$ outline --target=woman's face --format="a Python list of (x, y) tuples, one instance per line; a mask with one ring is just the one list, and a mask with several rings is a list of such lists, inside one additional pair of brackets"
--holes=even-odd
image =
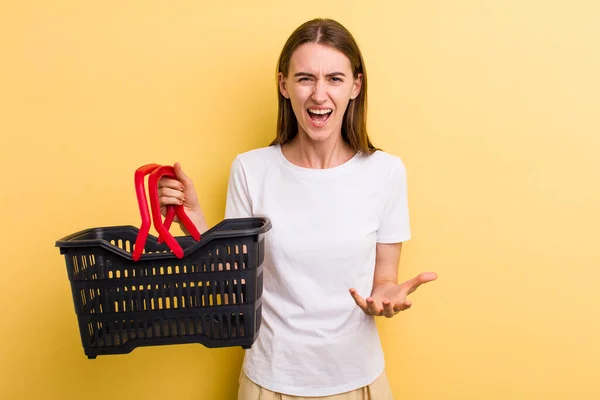
[(290, 99), (293, 110), (298, 121), (300, 135), (304, 134), (314, 141), (321, 141), (336, 140), (341, 137), (341, 129), (345, 112), (350, 100), (356, 98), (360, 92), (362, 81), (362, 76), (354, 77), (349, 59), (341, 52), (330, 46), (312, 43), (306, 43), (297, 48), (292, 55), (287, 78), (280, 73), (279, 80), (280, 91), (284, 97)]

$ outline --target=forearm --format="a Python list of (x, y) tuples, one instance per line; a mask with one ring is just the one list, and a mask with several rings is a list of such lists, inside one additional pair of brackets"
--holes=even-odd
[(379, 243), (378, 242), (376, 252), (376, 260), (373, 283), (372, 292), (377, 288), (394, 285), (398, 284), (398, 267), (402, 245), (402, 243), (387, 244)]

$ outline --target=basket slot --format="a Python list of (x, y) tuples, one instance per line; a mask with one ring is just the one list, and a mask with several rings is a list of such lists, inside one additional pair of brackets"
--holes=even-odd
[(207, 305), (207, 301), (206, 303), (207, 297), (207, 286), (202, 284), (202, 282), (198, 282), (197, 284), (198, 290), (198, 295), (197, 299), (199, 308), (200, 307), (206, 307)]
[(167, 285), (167, 288), (169, 292), (169, 296), (167, 298), (167, 308), (177, 308), (177, 299), (175, 296), (175, 285)]
[(221, 294), (218, 289), (218, 282), (216, 281), (215, 280), (212, 284), (212, 289), (213, 293), (212, 304), (214, 306), (221, 305), (222, 303), (222, 298)]
[(207, 302), (207, 306), (211, 306), (215, 305), (215, 298), (216, 294), (215, 285), (214, 281), (212, 282), (208, 282), (207, 288), (208, 296)]
[(222, 251), (221, 247), (217, 246), (215, 249), (214, 258), (214, 262), (212, 266), (212, 271), (221, 271), (223, 270), (222, 259)]
[(127, 331), (127, 336), (126, 340), (134, 339), (137, 338), (137, 326), (136, 321), (132, 320), (129, 320), (127, 323), (128, 326)]
[(220, 321), (220, 334), (221, 338), (226, 339), (230, 337), (231, 336), (227, 334), (227, 327), (228, 321), (229, 319), (227, 314), (221, 314), (219, 319)]
[(121, 343), (125, 343), (129, 338), (129, 333), (130, 325), (129, 321), (124, 320), (120, 320), (121, 324), (122, 330), (120, 335)]
[(72, 257), (71, 268), (72, 271), (74, 276), (77, 276), (80, 272), (77, 255), (73, 255)]
[(225, 284), (226, 287), (228, 303), (226, 304), (235, 304), (236, 302), (236, 300), (233, 295), (233, 284), (232, 280), (228, 280), (226, 286)]
[(195, 284), (192, 289), (192, 297), (193, 305), (197, 307), (201, 307), (202, 305), (201, 292), (201, 287), (197, 284)]
[(218, 251), (218, 249), (215, 249), (215, 252), (211, 252), (209, 257), (208, 270), (208, 271), (213, 272), (217, 270), (219, 270), (217, 269), (215, 264), (217, 263), (216, 256), (216, 251)]
[(198, 334), (198, 335), (202, 333), (201, 325), (199, 322), (200, 318), (192, 318), (193, 324), (193, 334)]
[(240, 324), (240, 314), (236, 313), (234, 317), (235, 329), (235, 331), (238, 337), (243, 335), (241, 331)]
[(132, 321), (132, 335), (136, 338), (144, 339), (143, 325), (143, 321), (138, 321), (138, 323), (135, 323), (135, 321)]
[(168, 302), (166, 289), (168, 285), (160, 285), (159, 283), (159, 293), (160, 295), (158, 301), (159, 299), (159, 308), (161, 309), (165, 309), (169, 308), (168, 306)]
[(151, 304), (151, 298), (150, 294), (151, 290), (150, 291), (151, 287), (149, 284), (144, 291), (143, 300), (144, 298), (144, 308), (145, 310), (149, 310), (152, 309)]
[(173, 336), (171, 332), (172, 331), (170, 322), (172, 321), (168, 320), (161, 320), (160, 323), (163, 331), (163, 335), (167, 337), (172, 336)]
[(135, 292), (135, 297), (136, 311), (141, 310), (145, 310), (147, 309), (144, 305), (142, 298), (143, 287), (141, 286), (139, 286)]
[(183, 288), (182, 286), (186, 284), (182, 283), (180, 284), (176, 284), (175, 287), (175, 292), (174, 296), (176, 301), (175, 307), (178, 308), (186, 308), (186, 303), (185, 298), (183, 292)]
[(118, 321), (117, 325), (120, 328), (116, 335), (119, 342), (119, 344), (125, 343), (127, 340), (127, 325), (126, 321), (122, 320)]
[(237, 304), (242, 303), (241, 291), (241, 287), (239, 279), (234, 279), (235, 293), (236, 297), (235, 298), (235, 303)]
[(157, 291), (157, 301), (154, 306), (154, 310), (161, 310), (165, 308), (164, 295), (164, 287), (160, 285), (156, 285)]
[(174, 319), (170, 319), (169, 322), (168, 327), (169, 325), (170, 336), (179, 336), (179, 327), (176, 320)]
[(219, 294), (221, 298), (219, 304), (222, 305), (226, 305), (230, 302), (229, 301), (225, 292), (225, 281), (223, 280), (221, 280), (217, 283), (219, 283)]
[(153, 329), (154, 333), (154, 337), (162, 337), (162, 325), (160, 322), (162, 321), (156, 321), (151, 325), (155, 328)]
[(210, 338), (213, 339), (220, 339), (219, 330), (219, 319), (218, 315), (213, 314), (209, 316), (208, 317), (210, 329)]
[(209, 320), (210, 316), (202, 318), (201, 317), (202, 329), (203, 334), (208, 335), (210, 334), (210, 324)]
[(218, 314), (213, 314), (212, 322), (214, 334), (212, 338), (215, 339), (222, 339), (223, 328), (223, 324), (222, 315)]
[(180, 322), (181, 331), (180, 332), (181, 336), (188, 336), (193, 334), (193, 332), (191, 328), (193, 328), (192, 322), (191, 318), (182, 318)]
[(185, 320), (182, 320), (172, 319), (173, 332), (173, 336), (185, 336)]
[(211, 282), (212, 294), (212, 305), (215, 306), (223, 304), (222, 302), (222, 298), (221, 293), (219, 290), (219, 282), (215, 280)]
[(169, 337), (170, 336), (175, 336), (175, 330), (173, 325), (172, 327), (172, 320), (168, 319), (170, 320), (162, 320), (164, 331), (165, 336)]
[(224, 314), (225, 320), (225, 328), (226, 338), (232, 338), (233, 333), (232, 331), (231, 318), (231, 314)]
[(116, 288), (115, 291), (116, 294), (115, 297), (113, 312), (125, 311), (124, 303), (123, 288)]
[(180, 324), (184, 322), (183, 321), (179, 321), (179, 324), (178, 322), (176, 319), (170, 319), (170, 324), (171, 336), (181, 336), (182, 334), (182, 327)]

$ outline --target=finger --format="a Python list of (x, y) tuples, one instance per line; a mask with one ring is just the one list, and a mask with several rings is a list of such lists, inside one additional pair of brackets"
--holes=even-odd
[(169, 205), (182, 205), (183, 203), (183, 201), (175, 197), (168, 197), (164, 196), (159, 198), (159, 202), (161, 207)]
[(367, 308), (370, 315), (377, 316), (381, 315), (382, 309), (381, 305), (376, 302), (373, 298), (370, 297), (366, 299), (367, 304)]
[(412, 306), (412, 302), (409, 300), (403, 300), (405, 301), (398, 302), (395, 304), (393, 308), (395, 312), (398, 312), (403, 311), (411, 307)]
[(186, 186), (192, 186), (193, 184), (192, 180), (185, 174), (179, 162), (174, 163), (174, 171), (177, 178)]
[(184, 186), (179, 180), (163, 177), (158, 181), (158, 187), (159, 189), (164, 188), (170, 188), (175, 190), (182, 191), (184, 190)]
[(417, 288), (423, 284), (437, 279), (437, 275), (432, 272), (426, 272), (418, 275), (414, 278), (404, 283), (403, 286), (406, 286), (407, 290), (407, 294), (413, 293)]
[(382, 304), (383, 306), (383, 315), (388, 318), (390, 318), (394, 316), (394, 315), (398, 312), (394, 310), (394, 307), (391, 301), (387, 300), (384, 300)]
[(162, 188), (158, 190), (159, 195), (159, 199), (166, 198), (174, 198), (182, 202), (182, 203), (185, 202), (185, 197), (184, 193), (178, 190), (170, 188)]
[(368, 314), (367, 304), (365, 300), (358, 294), (356, 290), (352, 288), (352, 289), (349, 290), (351, 295), (355, 302), (363, 311), (364, 312)]

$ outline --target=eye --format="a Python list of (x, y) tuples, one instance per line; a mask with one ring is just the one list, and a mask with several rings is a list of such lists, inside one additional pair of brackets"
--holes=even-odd
[(333, 77), (330, 79), (334, 82), (343, 82), (343, 80), (339, 77)]

